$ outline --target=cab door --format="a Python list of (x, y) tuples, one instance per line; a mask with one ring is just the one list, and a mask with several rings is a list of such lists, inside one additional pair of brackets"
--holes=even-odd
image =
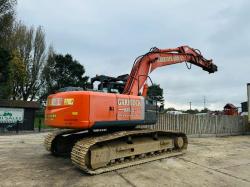
[(90, 121), (94, 123), (94, 122), (98, 122), (115, 121), (116, 119), (116, 95), (114, 94), (109, 93), (91, 92), (90, 97)]

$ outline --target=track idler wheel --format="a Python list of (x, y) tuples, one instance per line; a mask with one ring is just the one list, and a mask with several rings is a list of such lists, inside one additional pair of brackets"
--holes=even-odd
[(180, 149), (182, 149), (184, 145), (184, 141), (182, 137), (176, 137), (174, 140), (174, 144), (175, 148)]

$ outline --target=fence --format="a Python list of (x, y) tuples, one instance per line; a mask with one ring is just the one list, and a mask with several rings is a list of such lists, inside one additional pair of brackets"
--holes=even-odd
[(162, 114), (158, 114), (158, 121), (156, 125), (152, 125), (150, 128), (154, 129), (163, 130), (180, 131), (192, 136), (217, 136), (232, 135), (247, 134), (250, 130), (247, 117), (237, 116), (228, 116), (222, 115), (218, 116), (204, 115), (190, 115), (186, 114), (184, 115)]

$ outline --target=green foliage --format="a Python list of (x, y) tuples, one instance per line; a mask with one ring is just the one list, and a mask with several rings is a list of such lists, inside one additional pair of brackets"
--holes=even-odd
[(10, 98), (14, 100), (22, 98), (22, 86), (21, 86), (26, 79), (26, 75), (27, 75), (25, 64), (19, 52), (17, 51), (13, 51), (12, 53), (12, 57), (10, 65), (10, 79), (9, 84), (11, 85), (11, 89)]
[(60, 54), (56, 54), (52, 51), (48, 57), (47, 62), (43, 72), (44, 77), (43, 78), (46, 85), (43, 94), (42, 94), (40, 99), (45, 100), (49, 94), (56, 92), (58, 89), (71, 86), (74, 87), (80, 87), (84, 88), (85, 87), (87, 83), (88, 77), (84, 76), (85, 71), (84, 66), (81, 65), (78, 61), (74, 60), (73, 59), (71, 55), (67, 54), (64, 56)]
[(13, 13), (14, 9), (13, 11), (15, 4), (16, 6), (16, 0), (1, 0), (0, 3), (0, 17), (1, 17), (9, 13)]
[(15, 10), (14, 9), (16, 4), (16, 0), (1, 0), (0, 3), (0, 47), (7, 48), (8, 48), (8, 44), (9, 36), (11, 35), (12, 27), (13, 26)]
[(207, 108), (205, 108), (201, 110), (200, 113), (207, 113), (211, 111)]
[(164, 110), (166, 111), (177, 111), (175, 108), (171, 107), (166, 109)]
[(196, 109), (192, 110), (193, 109), (189, 110), (191, 109), (185, 111), (185, 113), (191, 114), (195, 114), (199, 113), (199, 110)]
[(8, 84), (10, 80), (10, 71), (11, 55), (8, 50), (2, 49), (0, 47), (0, 89), (0, 99), (7, 99), (10, 93), (10, 85)]
[(11, 86), (9, 83), (11, 75), (10, 74), (11, 51), (8, 48), (8, 41), (10, 34), (11, 36), (12, 27), (14, 19), (14, 9), (16, 2), (15, 0), (0, 0), (0, 98), (2, 99), (6, 99), (8, 98), (11, 91)]
[(34, 122), (34, 126), (35, 128), (39, 128), (39, 124), (41, 121), (41, 127), (40, 125), (41, 129), (49, 129), (53, 127), (47, 126), (45, 125), (44, 121), (44, 117), (38, 116), (36, 116)]
[(2, 90), (1, 88), (0, 98), (3, 99), (18, 99), (20, 96), (20, 89), (21, 89), (19, 85), (24, 81), (26, 74), (25, 64), (24, 63), (20, 55), (17, 51), (12, 52), (12, 54), (11, 54), (6, 50), (1, 49), (3, 50), (0, 50), (0, 83)]
[(11, 60), (11, 56), (9, 52), (9, 51), (0, 48), (0, 83), (3, 83), (7, 81), (9, 77), (9, 65)]
[(199, 111), (198, 109), (192, 109), (190, 111), (190, 109), (183, 112), (190, 114), (194, 114), (203, 113), (208, 113), (210, 110), (206, 108)]
[(156, 84), (152, 84), (152, 85), (148, 87), (148, 91), (147, 94), (149, 98), (156, 100), (162, 103), (163, 105), (164, 100), (163, 93), (163, 89), (159, 86), (161, 85)]

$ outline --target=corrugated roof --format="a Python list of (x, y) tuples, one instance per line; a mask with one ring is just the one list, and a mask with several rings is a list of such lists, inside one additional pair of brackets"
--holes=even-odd
[(236, 109), (237, 107), (230, 103), (227, 104), (223, 107), (225, 108), (229, 108)]
[(30, 101), (14, 100), (0, 100), (0, 107), (6, 107), (21, 108), (28, 108), (39, 109), (39, 104), (38, 102)]

